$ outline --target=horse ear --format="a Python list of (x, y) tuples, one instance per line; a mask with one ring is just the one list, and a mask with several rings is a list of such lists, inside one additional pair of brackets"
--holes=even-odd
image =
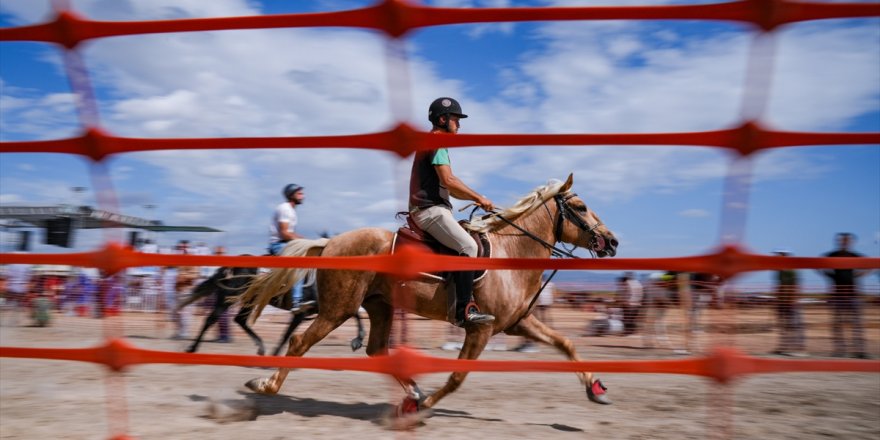
[(573, 173), (570, 173), (568, 177), (561, 188), (559, 192), (562, 193), (566, 192), (570, 190), (573, 184)]

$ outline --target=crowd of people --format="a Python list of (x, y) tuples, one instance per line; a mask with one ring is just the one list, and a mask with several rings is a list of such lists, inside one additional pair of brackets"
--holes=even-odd
[[(617, 286), (613, 300), (596, 306), (597, 317), (588, 323), (585, 336), (619, 335), (628, 337), (641, 331), (644, 348), (660, 347), (684, 354), (700, 349), (696, 335), (703, 333), (701, 316), (709, 306), (724, 307), (725, 301), (735, 301), (734, 297), (725, 299), (725, 286), (718, 277), (710, 274), (665, 272), (651, 274), (641, 281), (630, 271), (617, 278)], [(859, 289), (859, 279), (872, 271), (865, 270), (840, 269), (825, 269), (817, 272), (830, 281), (830, 288), (825, 298), (831, 316), (832, 356), (866, 359), (870, 356), (866, 349), (863, 318), (864, 299)], [(807, 355), (801, 279), (799, 272), (793, 269), (783, 269), (773, 272), (772, 304), (775, 315), (778, 340), (770, 355), (801, 357)], [(822, 256), (858, 258), (864, 256), (851, 250), (855, 236), (849, 232), (835, 235), (836, 249)], [(683, 339), (676, 344), (672, 342), (667, 333), (666, 319), (670, 310), (680, 310), (683, 314)], [(792, 256), (791, 250), (777, 249), (772, 254), (782, 257)], [(846, 338), (846, 329), (852, 336)]]

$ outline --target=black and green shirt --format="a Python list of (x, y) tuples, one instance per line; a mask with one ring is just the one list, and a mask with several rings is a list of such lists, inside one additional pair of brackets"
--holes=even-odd
[(442, 205), (452, 209), (452, 205), (449, 199), (449, 190), (442, 185), (434, 166), (451, 164), (447, 149), (442, 148), (437, 150), (421, 151), (416, 154), (413, 163), (410, 182), (410, 199), (409, 203), (410, 209), (419, 208), (425, 208), (433, 206)]

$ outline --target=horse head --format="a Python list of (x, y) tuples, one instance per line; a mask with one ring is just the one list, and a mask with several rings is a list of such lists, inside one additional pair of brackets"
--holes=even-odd
[(564, 242), (588, 249), (596, 253), (598, 257), (611, 257), (616, 256), (618, 241), (612, 232), (607, 228), (594, 211), (588, 208), (584, 201), (571, 190), (574, 175), (570, 174), (559, 191), (554, 197), (557, 207), (557, 213), (554, 227), (555, 241)]

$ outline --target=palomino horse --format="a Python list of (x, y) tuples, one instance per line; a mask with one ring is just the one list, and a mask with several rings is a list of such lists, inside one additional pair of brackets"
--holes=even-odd
[[(557, 250), (554, 243), (562, 242), (586, 248), (600, 257), (615, 255), (618, 241), (600, 220), (571, 189), (572, 175), (564, 182), (554, 181), (538, 188), (509, 209), (471, 222), (467, 229), (487, 231), (494, 258), (549, 258)], [(393, 313), (392, 288), (403, 283), (390, 276), (380, 273), (338, 269), (334, 270), (318, 270), (317, 279), (320, 295), (320, 313), (304, 333), (292, 337), (287, 356), (301, 356), (359, 310), (361, 304), (367, 310), (371, 324), (366, 354), (373, 356), (387, 353)], [(481, 310), (496, 317), (492, 324), (468, 326), (459, 359), (475, 359), (480, 355), (492, 335), (500, 332), (525, 337), (554, 346), (574, 361), (580, 360), (571, 341), (530, 314), (531, 302), (541, 289), (541, 270), (490, 270), (475, 287), (474, 297)], [(322, 242), (294, 241), (285, 248), (283, 256), (360, 256), (388, 254), (391, 250), (393, 233), (375, 228), (363, 228), (344, 233)], [(441, 280), (426, 277), (406, 282), (408, 299), (402, 306), (423, 317), (438, 320), (447, 320), (446, 287)], [(277, 269), (258, 277), (241, 297), (242, 303), (255, 306), (257, 315), (272, 298), (285, 292), (305, 271), (301, 269)], [(443, 387), (430, 395), (424, 395), (413, 381), (402, 384), (408, 395), (397, 412), (413, 412), (434, 407), (443, 397), (459, 388), (468, 372), (454, 372)], [(276, 394), (290, 371), (282, 367), (271, 378), (253, 379), (246, 386), (259, 393)], [(590, 372), (578, 372), (578, 376), (586, 387), (588, 397), (594, 402), (608, 404), (604, 386)]]

